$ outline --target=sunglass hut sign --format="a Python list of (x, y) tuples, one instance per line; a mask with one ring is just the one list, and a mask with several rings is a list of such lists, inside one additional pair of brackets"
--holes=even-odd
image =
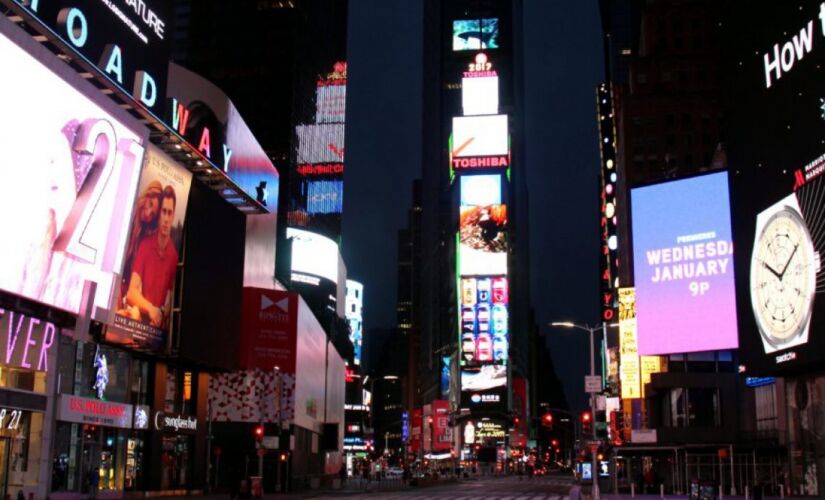
[(171, 46), (170, 42), (169, 9), (165, 0), (150, 2), (140, 0), (13, 0), (63, 40), (71, 48), (93, 64), (107, 77), (149, 110), (160, 116), (165, 105), (165, 92)]

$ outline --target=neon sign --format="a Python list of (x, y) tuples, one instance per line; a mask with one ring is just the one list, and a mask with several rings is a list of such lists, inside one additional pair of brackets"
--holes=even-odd
[(492, 65), (485, 53), (478, 53), (475, 58), (474, 61), (468, 64), (468, 70), (464, 72), (463, 76), (466, 78), (479, 77), (488, 77), (497, 76), (497, 72), (492, 69)]

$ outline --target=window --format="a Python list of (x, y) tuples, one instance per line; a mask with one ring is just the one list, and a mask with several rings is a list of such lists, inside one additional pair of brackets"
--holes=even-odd
[(688, 391), (688, 418), (690, 427), (717, 427), (721, 425), (721, 421), (719, 409), (718, 392), (717, 388), (690, 388)]
[(754, 388), (756, 405), (756, 423), (757, 431), (772, 431), (777, 429), (777, 422), (775, 384), (771, 384)]
[(680, 388), (675, 388), (670, 391), (670, 413), (671, 417), (670, 422), (670, 427), (680, 428), (687, 426), (687, 421), (685, 413), (685, 405), (686, 389)]
[(700, 372), (707, 373), (716, 371), (716, 361), (714, 351), (706, 352), (687, 353), (687, 372)]

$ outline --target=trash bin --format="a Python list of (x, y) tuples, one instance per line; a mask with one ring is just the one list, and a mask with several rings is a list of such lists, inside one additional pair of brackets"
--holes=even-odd
[(261, 476), (250, 476), (250, 486), (251, 494), (252, 498), (263, 498), (263, 485)]

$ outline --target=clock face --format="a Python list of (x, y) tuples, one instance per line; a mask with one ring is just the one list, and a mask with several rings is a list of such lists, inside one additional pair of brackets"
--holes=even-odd
[(782, 204), (760, 214), (760, 218), (768, 215), (763, 225), (757, 218), (757, 232), (751, 260), (750, 279), (750, 289), (752, 306), (766, 352), (771, 352), (806, 342), (815, 289), (817, 268), (814, 248), (806, 225), (798, 211), (783, 200)]

